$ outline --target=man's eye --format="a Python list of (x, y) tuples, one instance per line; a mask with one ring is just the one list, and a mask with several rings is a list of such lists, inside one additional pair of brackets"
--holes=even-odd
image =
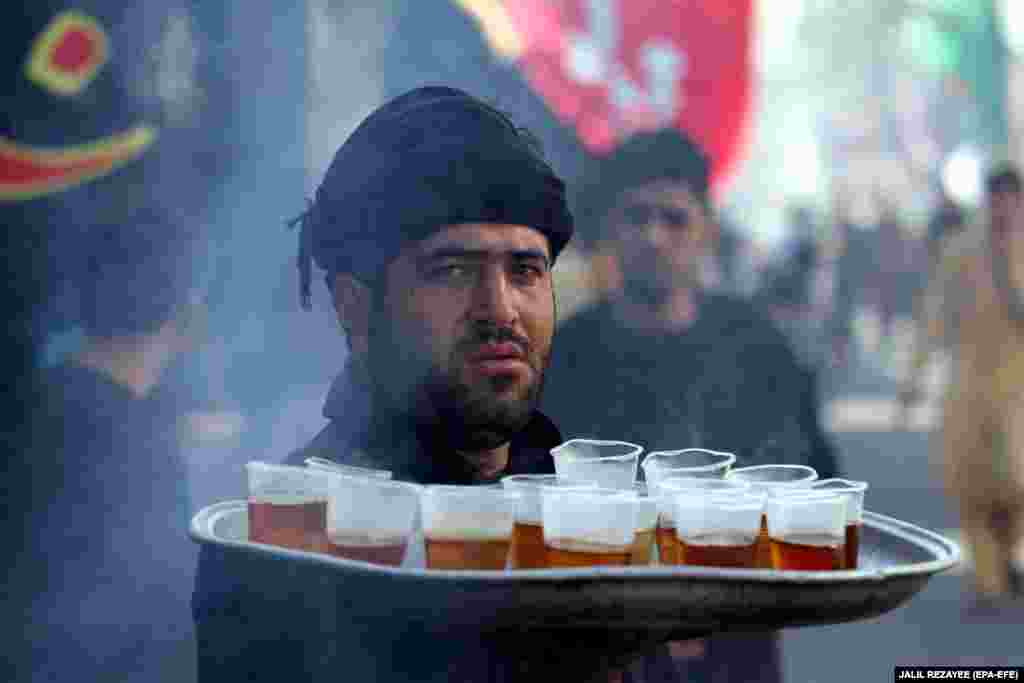
[(512, 271), (514, 276), (521, 281), (532, 282), (542, 278), (546, 271), (544, 268), (532, 264), (522, 263), (514, 265)]
[(461, 264), (446, 264), (433, 268), (429, 273), (431, 279), (442, 280), (455, 280), (465, 278), (469, 273), (469, 269), (465, 266)]

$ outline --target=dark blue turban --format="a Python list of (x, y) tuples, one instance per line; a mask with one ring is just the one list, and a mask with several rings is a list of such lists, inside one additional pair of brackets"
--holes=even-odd
[(372, 283), (406, 242), (424, 239), (445, 226), (463, 223), (503, 223), (533, 227), (548, 238), (553, 260), (573, 235), (573, 219), (568, 208), (564, 184), (545, 161), (531, 139), (498, 110), (457, 89), (445, 87), (422, 87), (404, 94), (383, 105), (364, 120), (338, 150), (302, 222), (300, 261), (303, 301), (308, 308), (311, 258), (331, 276), (343, 272)]

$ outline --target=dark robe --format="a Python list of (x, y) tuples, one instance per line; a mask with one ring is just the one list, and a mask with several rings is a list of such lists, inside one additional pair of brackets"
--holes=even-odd
[(48, 372), (29, 450), (32, 466), (25, 481), (27, 506), (24, 519), (27, 543), (16, 553), (12, 580), (19, 586), (18, 605), (24, 612), (25, 649), (14, 648), (20, 670), (14, 680), (48, 680), (189, 681), (195, 678), (194, 639), (189, 604), (195, 564), (195, 547), (187, 534), (189, 510), (185, 467), (178, 450), (173, 412), (159, 401), (139, 398), (101, 373), (68, 363)]

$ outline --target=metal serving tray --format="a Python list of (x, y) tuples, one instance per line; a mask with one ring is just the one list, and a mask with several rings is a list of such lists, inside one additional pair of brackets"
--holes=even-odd
[(364, 613), (386, 612), (391, 620), (431, 621), (489, 631), (611, 631), (645, 642), (701, 637), (719, 631), (771, 630), (788, 627), (831, 624), (875, 617), (901, 605), (922, 589), (930, 578), (958, 564), (961, 552), (954, 542), (926, 529), (876, 513), (864, 512), (858, 570), (822, 572), (723, 569), (677, 566), (666, 566), (499, 571), (441, 571), (410, 567), (392, 568), (248, 542), (246, 501), (231, 501), (211, 505), (195, 515), (190, 529), (194, 539), (227, 558), (235, 566), (260, 565), (257, 575), (269, 583), (264, 589), (275, 591), (275, 567), (280, 567), (280, 581), (304, 580), (332, 593), (336, 604)]

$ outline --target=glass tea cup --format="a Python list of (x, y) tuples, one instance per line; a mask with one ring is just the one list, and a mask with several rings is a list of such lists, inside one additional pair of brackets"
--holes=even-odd
[(662, 564), (681, 564), (681, 549), (675, 528), (675, 515), (676, 501), (679, 496), (686, 495), (692, 496), (719, 493), (728, 495), (749, 491), (750, 487), (746, 482), (678, 475), (671, 475), (662, 479), (655, 489), (655, 496), (658, 503), (658, 519), (656, 537), (659, 557)]
[(768, 498), (765, 505), (768, 524), (769, 548), (773, 568), (784, 570), (815, 571), (836, 570), (843, 568), (847, 502), (847, 496), (825, 491), (788, 491)]
[(705, 489), (692, 489), (675, 495), (674, 518), (678, 553), (676, 559), (678, 564), (727, 568), (754, 568), (757, 543), (766, 499), (766, 494), (737, 489), (732, 491)]
[(860, 532), (863, 521), (864, 498), (868, 486), (867, 482), (834, 478), (814, 482), (811, 486), (812, 490), (834, 492), (847, 497), (847, 512), (844, 549), (844, 569), (857, 569), (858, 563)]
[(340, 464), (323, 458), (315, 457), (310, 457), (304, 460), (307, 467), (326, 471), (344, 475), (389, 480), (392, 478), (392, 472), (388, 470), (369, 468)]
[(732, 469), (726, 476), (727, 479), (747, 482), (752, 488), (763, 490), (771, 496), (773, 491), (796, 488), (806, 488), (819, 477), (815, 469), (804, 465), (778, 464), (766, 464)]
[(546, 488), (542, 490), (543, 535), (547, 558), (546, 566), (556, 568), (608, 565), (624, 566), (629, 564), (635, 540), (639, 501), (635, 492), (604, 488), (567, 488)]
[[(747, 482), (753, 490), (762, 492), (772, 497), (780, 493), (800, 489), (807, 489), (819, 478), (816, 470), (809, 466), (784, 464), (768, 464), (738, 468), (731, 471), (726, 475), (727, 480)], [(768, 532), (767, 508), (763, 518), (756, 556), (756, 567), (770, 569), (772, 565)]]
[(572, 439), (549, 451), (554, 459), (556, 473), (560, 476), (569, 479), (593, 482), (600, 487), (623, 490), (631, 490), (636, 479), (640, 454), (643, 452), (643, 447), (629, 442), (588, 439)]
[(696, 478), (723, 478), (737, 459), (733, 453), (697, 448), (667, 451), (654, 451), (648, 454), (641, 465), (646, 482), (655, 486), (665, 477), (679, 475)]
[(548, 487), (565, 488), (597, 488), (596, 484), (567, 479), (556, 474), (523, 474), (503, 477), (501, 483), (503, 489), (518, 494), (515, 521), (510, 552), (510, 567), (517, 569), (541, 569), (546, 567), (546, 551), (543, 539), (542, 508), (541, 495), (543, 489)]
[(629, 562), (630, 566), (643, 566), (652, 564), (659, 510), (657, 498), (649, 494), (648, 485), (644, 482), (635, 482), (634, 487), (634, 493), (637, 499), (636, 520), (636, 534)]
[(326, 551), (326, 521), (329, 481), (333, 475), (321, 470), (253, 461), (247, 463), (249, 540), (295, 550), (322, 552)]
[(422, 524), (426, 553), (426, 564), (428, 569), (454, 569), (499, 570), (506, 568), (519, 495), (495, 486), (464, 486), (432, 485), (422, 487), (420, 499)]
[(327, 515), (327, 552), (333, 556), (391, 566), (400, 566), (415, 531), (420, 502), (420, 489), (418, 485), (379, 478), (335, 474), (330, 479)]

